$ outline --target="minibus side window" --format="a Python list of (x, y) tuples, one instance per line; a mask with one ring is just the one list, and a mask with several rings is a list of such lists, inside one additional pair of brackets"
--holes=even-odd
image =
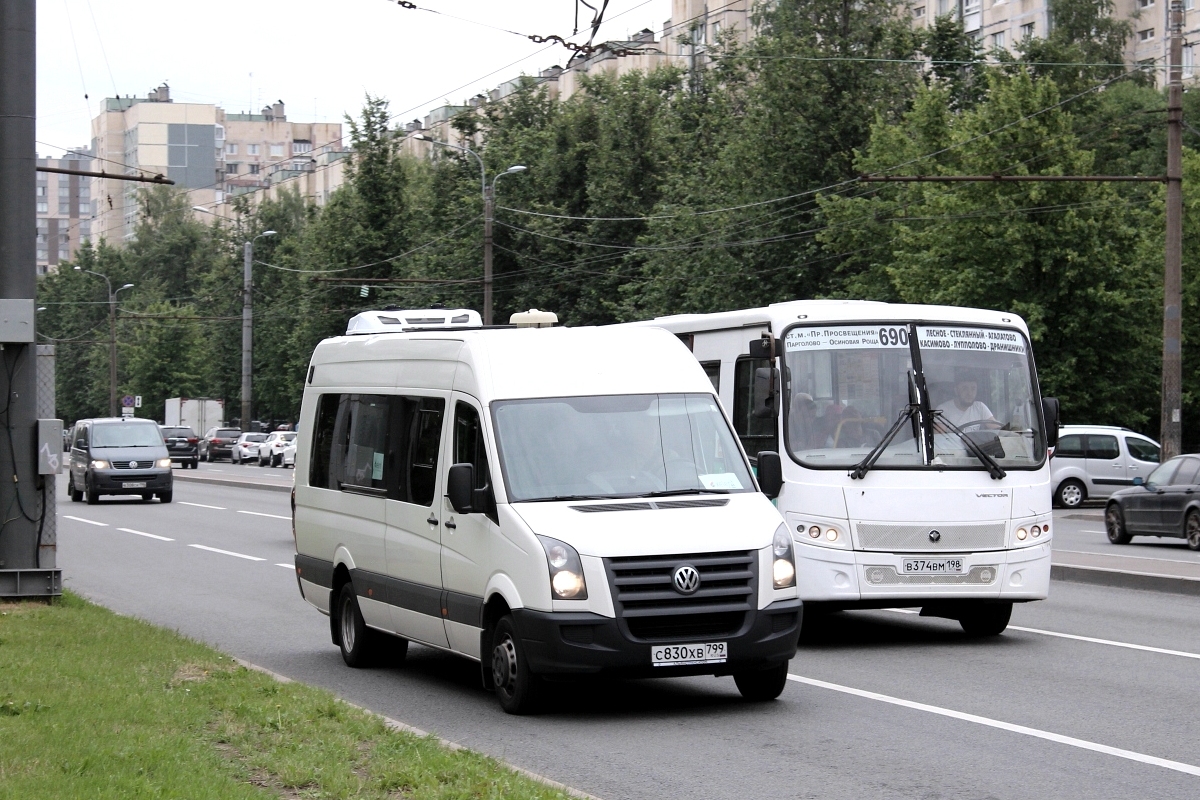
[[(486, 489), (490, 487), (490, 479), (484, 434), (478, 413), (474, 407), (462, 401), (457, 401), (455, 408), (454, 433), (454, 453), (453, 464), (468, 463), (474, 465), (475, 489)], [(497, 517), (494, 507), (494, 499), (490, 499), (487, 512), (489, 517), (496, 521)]]
[[(338, 462), (339, 451), (343, 442), (345, 450), (340, 453), (341, 470), (337, 473), (342, 487), (365, 488), (383, 490), (386, 486), (384, 473), (386, 462), (388, 431), (388, 397), (379, 395), (349, 395), (349, 403), (343, 403), (335, 426), (334, 463)], [(348, 416), (348, 423), (343, 425), (343, 416)], [(344, 440), (336, 436), (340, 433), (344, 433)]]
[(392, 397), (391, 419), (389, 426), (389, 462), (397, 478), (394, 482), (389, 480), (389, 498), (428, 507), (433, 503), (436, 485), (436, 473), (445, 401), (440, 398), (418, 397)]
[(777, 420), (775, 416), (764, 418), (755, 417), (751, 414), (754, 407), (755, 369), (771, 367), (770, 359), (740, 358), (735, 364), (735, 376), (733, 420), (734, 428), (749, 458), (756, 459), (760, 451), (778, 451), (776, 435), (777, 429)]
[(319, 398), (311, 448), (309, 486), (336, 489), (338, 485), (330, 483), (330, 466), (335, 425), (342, 396), (335, 394), (325, 394)]

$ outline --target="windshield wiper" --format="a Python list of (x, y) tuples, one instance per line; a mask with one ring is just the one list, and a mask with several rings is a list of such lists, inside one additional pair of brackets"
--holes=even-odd
[(691, 494), (728, 494), (732, 490), (722, 489), (694, 488), (688, 489), (659, 490), (648, 492), (637, 496), (646, 497), (662, 497)]
[(971, 453), (976, 457), (986, 466), (991, 477), (997, 480), (1006, 477), (1006, 472), (991, 455), (987, 453), (959, 427), (947, 419), (942, 412), (934, 410), (931, 425), (939, 422), (957, 435)]
[(905, 423), (911, 421), (920, 409), (916, 404), (910, 404), (900, 413), (896, 421), (879, 442), (854, 468), (850, 474), (851, 479), (862, 479), (874, 465), (886, 448), (896, 436)]
[(610, 495), (556, 495), (558, 496), (542, 497), (515, 501), (518, 502), (550, 502), (580, 500), (598, 500), (617, 499)]

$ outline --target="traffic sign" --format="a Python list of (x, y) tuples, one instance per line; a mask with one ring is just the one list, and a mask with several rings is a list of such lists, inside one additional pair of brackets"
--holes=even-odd
[(134, 396), (134, 408), (142, 408), (142, 396)]
[(135, 397), (131, 395), (125, 395), (121, 401), (121, 405), (126, 408), (133, 408), (135, 404)]

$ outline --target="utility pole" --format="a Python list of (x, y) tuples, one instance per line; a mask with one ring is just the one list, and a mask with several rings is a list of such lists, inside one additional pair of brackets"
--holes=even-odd
[[(0, 308), (0, 367), (0, 390), (5, 395), (0, 420), (9, 433), (0, 440), (0, 506), (6, 510), (0, 523), (0, 596), (51, 596), (61, 594), (61, 573), (50, 558), (46, 564), (41, 560), (40, 522), (44, 521), (52, 502), (53, 482), (40, 483), (35, 428), (37, 424), (37, 380), (34, 301), (36, 290), (35, 206), (29, 201), (34, 197), (36, 182), (35, 126), (36, 102), (36, 0), (3, 0), (0, 4)], [(61, 459), (61, 442), (55, 455)]]
[(1181, 399), (1182, 364), (1181, 349), (1182, 268), (1182, 88), (1183, 0), (1171, 0), (1168, 72), (1166, 223), (1165, 241), (1163, 339), (1160, 440), (1163, 460), (1179, 455), (1182, 449)]
[(252, 410), (252, 288), (253, 241), (249, 240), (244, 243), (244, 265), (242, 335), (241, 415), (240, 425), (242, 432), (249, 432)]
[(493, 229), (494, 207), (494, 183), (489, 186), (485, 178), (484, 185), (484, 239), (483, 266), (484, 270), (483, 285), (483, 311), (482, 318), (484, 326), (491, 326), (493, 322), (493, 301), (492, 297), (493, 285)]

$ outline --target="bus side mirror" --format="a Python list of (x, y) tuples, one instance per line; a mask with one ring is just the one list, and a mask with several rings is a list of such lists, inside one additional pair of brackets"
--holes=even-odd
[(467, 463), (459, 463), (451, 466), (448, 472), (447, 483), (447, 495), (454, 510), (461, 514), (473, 513), (472, 505), (474, 485), (474, 465)]
[(1057, 398), (1049, 397), (1042, 397), (1043, 414), (1046, 426), (1047, 446), (1052, 447), (1056, 446), (1058, 441), (1058, 431), (1060, 423), (1060, 406)]
[(777, 396), (778, 370), (773, 367), (755, 368), (753, 391), (753, 403), (751, 413), (756, 418), (773, 418), (777, 413)]
[(776, 499), (782, 490), (783, 482), (781, 458), (778, 452), (770, 451), (761, 451), (757, 457), (757, 477), (762, 492), (770, 499)]

